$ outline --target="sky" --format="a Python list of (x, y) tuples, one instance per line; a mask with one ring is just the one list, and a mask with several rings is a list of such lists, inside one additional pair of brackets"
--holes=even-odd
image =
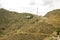
[[(60, 0), (0, 0), (0, 8), (3, 8), (11, 11), (15, 11), (21, 13), (19, 12), (23, 13), (21, 12), (26, 12), (38, 15), (42, 15), (43, 16), (48, 12), (55, 9), (60, 9)], [(37, 11), (37, 7), (38, 9), (38, 14)]]

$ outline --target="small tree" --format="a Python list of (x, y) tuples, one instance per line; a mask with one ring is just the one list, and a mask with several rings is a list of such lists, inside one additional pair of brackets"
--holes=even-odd
[(57, 28), (56, 33), (57, 31), (57, 35), (60, 35), (60, 28)]

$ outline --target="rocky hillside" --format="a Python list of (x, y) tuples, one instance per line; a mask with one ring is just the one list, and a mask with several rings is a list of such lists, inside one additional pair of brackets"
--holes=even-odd
[[(57, 20), (57, 17), (56, 20), (55, 20), (55, 17), (56, 15), (53, 18), (52, 15), (56, 12), (56, 10), (54, 10), (55, 12), (52, 11), (51, 12), (48, 12), (48, 14), (45, 15), (44, 17), (43, 16), (34, 15), (29, 13), (17, 13), (17, 12), (12, 12), (4, 9), (0, 9), (0, 40), (45, 40), (45, 38), (46, 38), (50, 36), (56, 31), (55, 25), (53, 23)], [(57, 11), (57, 13), (59, 13), (59, 10)], [(51, 16), (51, 17), (50, 16)], [(59, 17), (59, 16), (58, 17)], [(51, 19), (52, 19), (52, 20)], [(54, 20), (53, 19), (54, 19)], [(55, 21), (54, 20), (55, 20)], [(57, 24), (57, 23), (56, 24)]]
[(60, 9), (56, 9), (56, 10), (51, 11), (46, 14), (45, 17), (47, 17), (49, 19), (50, 23), (51, 23), (56, 27), (60, 27)]

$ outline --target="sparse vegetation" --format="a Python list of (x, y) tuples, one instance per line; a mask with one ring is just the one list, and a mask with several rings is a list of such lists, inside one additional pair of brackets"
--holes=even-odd
[[(56, 31), (57, 28), (60, 26), (60, 20), (59, 20), (60, 15), (58, 13), (60, 13), (59, 11), (60, 11), (59, 9), (58, 11), (54, 10), (54, 12), (52, 10), (51, 13), (49, 11), (47, 15), (45, 15), (43, 18), (42, 16), (38, 16), (38, 15), (30, 14), (30, 13), (17, 13), (17, 12), (12, 12), (4, 9), (0, 9), (0, 40), (44, 40), (45, 38), (48, 38), (50, 35), (52, 35), (53, 32)], [(57, 13), (57, 14), (56, 13)], [(58, 14), (58, 15), (57, 14)], [(58, 15), (59, 15), (59, 16)], [(53, 16), (53, 17), (52, 17)], [(58, 26), (58, 27), (57, 26)]]

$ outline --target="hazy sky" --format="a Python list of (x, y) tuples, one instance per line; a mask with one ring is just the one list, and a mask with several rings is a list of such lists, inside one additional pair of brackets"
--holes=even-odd
[(38, 9), (38, 15), (44, 15), (49, 11), (55, 9), (60, 9), (60, 0), (0, 0), (0, 7), (10, 10), (20, 12), (27, 12), (35, 14), (37, 14), (37, 7)]

